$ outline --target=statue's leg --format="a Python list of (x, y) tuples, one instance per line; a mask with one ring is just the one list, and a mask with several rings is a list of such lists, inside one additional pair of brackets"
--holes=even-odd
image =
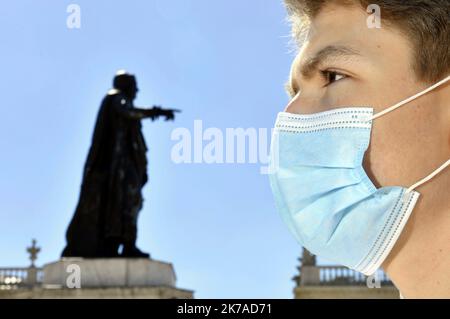
[(136, 173), (132, 171), (130, 176), (129, 183), (127, 183), (127, 204), (126, 208), (124, 212), (123, 221), (124, 221), (123, 228), (123, 249), (122, 256), (129, 257), (148, 258), (150, 255), (141, 251), (136, 247), (137, 233), (137, 226), (138, 216), (141, 209), (143, 205), (143, 200), (141, 192), (141, 184), (139, 179)]
[(139, 207), (135, 205), (135, 206), (131, 207), (126, 213), (124, 217), (124, 232), (123, 237), (124, 247), (130, 248), (134, 248), (136, 246), (137, 234), (137, 219), (139, 211)]
[(120, 257), (118, 250), (121, 243), (121, 239), (118, 237), (108, 237), (104, 239), (102, 250), (101, 257), (108, 258)]

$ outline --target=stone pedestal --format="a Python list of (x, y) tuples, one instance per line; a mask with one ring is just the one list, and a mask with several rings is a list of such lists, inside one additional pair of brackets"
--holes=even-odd
[(193, 291), (189, 290), (176, 288), (176, 277), (173, 264), (149, 259), (130, 259), (124, 258), (100, 259), (64, 258), (59, 261), (45, 265), (43, 269), (42, 286), (32, 291), (28, 291), (24, 298), (147, 298), (168, 299), (173, 298), (188, 299), (193, 298)]
[(57, 288), (54, 289), (48, 288), (37, 287), (29, 289), (0, 290), (0, 299), (6, 298), (9, 299), (193, 299), (193, 291), (178, 288), (166, 287), (157, 287), (148, 287), (134, 288), (130, 287), (92, 288), (71, 289)]
[(172, 264), (170, 263), (147, 259), (129, 259), (125, 258), (101, 259), (64, 258), (59, 261), (45, 265), (43, 268), (43, 288), (69, 288), (72, 286), (66, 281), (76, 282), (76, 276), (79, 276), (81, 288), (131, 287), (141, 287), (158, 286), (175, 287), (176, 283), (176, 276)]

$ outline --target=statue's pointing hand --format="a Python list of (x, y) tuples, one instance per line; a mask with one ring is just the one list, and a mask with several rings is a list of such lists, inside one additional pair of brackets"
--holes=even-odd
[(159, 106), (154, 106), (152, 110), (151, 108), (149, 111), (150, 117), (151, 117), (153, 121), (154, 119), (160, 117), (158, 116), (163, 116), (165, 117), (165, 121), (173, 121), (175, 118), (175, 113), (177, 112), (181, 112), (180, 110), (174, 109), (163, 109)]
[(182, 111), (175, 109), (165, 109), (167, 110), (163, 110), (163, 115), (164, 115), (166, 119), (164, 120), (169, 121), (174, 121), (175, 117), (175, 113), (178, 113)]

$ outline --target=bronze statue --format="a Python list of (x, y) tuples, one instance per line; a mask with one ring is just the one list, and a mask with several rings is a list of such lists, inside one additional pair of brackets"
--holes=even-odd
[[(147, 118), (154, 120), (163, 115), (167, 121), (174, 120), (174, 112), (180, 111), (171, 109), (163, 109), (156, 106), (150, 109), (135, 108), (133, 102), (138, 91), (137, 83), (134, 75), (119, 70), (113, 81), (113, 89), (104, 98), (99, 111), (91, 145), (85, 165), (79, 200), (76, 210), (66, 234), (67, 245), (62, 253), (63, 257), (107, 258), (124, 257), (148, 258), (149, 254), (142, 252), (136, 247), (138, 214), (143, 204), (143, 199), (141, 191), (148, 179), (147, 172), (146, 145), (141, 130), (141, 120)], [(119, 249), (122, 244), (122, 251), (119, 255)]]

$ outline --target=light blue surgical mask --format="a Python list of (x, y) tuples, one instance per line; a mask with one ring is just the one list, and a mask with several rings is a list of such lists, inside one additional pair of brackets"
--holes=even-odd
[(427, 93), (450, 80), (450, 76), (427, 89), (375, 115), (372, 108), (364, 107), (340, 108), (314, 114), (302, 115), (283, 112), (278, 115), (272, 138), (269, 177), (277, 208), (288, 228), (300, 244), (314, 254), (368, 275), (372, 274), (378, 269), (393, 247), (404, 227), (419, 197), (419, 193), (414, 189), (429, 180), (450, 165), (450, 160), (426, 177), (408, 188), (395, 186), (376, 188), (367, 175), (362, 165), (364, 155), (369, 145), (373, 120), (394, 110)]

